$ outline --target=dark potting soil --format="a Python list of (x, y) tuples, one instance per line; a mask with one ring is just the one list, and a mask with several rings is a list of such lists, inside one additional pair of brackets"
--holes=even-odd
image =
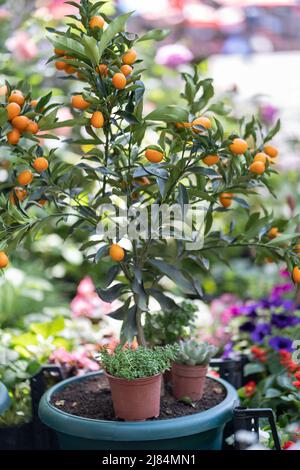
[[(116, 421), (114, 413), (111, 395), (107, 378), (104, 376), (100, 375), (96, 377), (93, 377), (71, 383), (62, 390), (53, 395), (50, 403), (57, 408), (67, 413), (86, 418)], [(174, 418), (192, 414), (207, 410), (217, 405), (225, 399), (226, 391), (224, 387), (216, 381), (207, 377), (203, 396), (201, 400), (193, 403), (178, 402), (171, 394), (170, 388), (166, 387), (165, 393), (161, 400), (161, 411), (158, 418), (153, 418), (158, 420)]]

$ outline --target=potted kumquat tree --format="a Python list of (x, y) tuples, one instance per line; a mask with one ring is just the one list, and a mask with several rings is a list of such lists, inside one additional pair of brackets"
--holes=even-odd
[[(165, 31), (153, 30), (141, 37), (126, 31), (126, 23), (130, 13), (111, 19), (101, 12), (103, 2), (82, 1), (78, 4), (69, 2), (78, 8), (78, 14), (71, 17), (65, 31), (49, 30), (49, 38), (54, 47), (54, 54), (50, 59), (58, 71), (81, 84), (82, 90), (69, 98), (75, 118), (60, 123), (57, 118), (58, 105), (51, 102), (51, 93), (36, 101), (25, 82), (12, 87), (9, 82), (0, 108), (1, 144), (10, 155), (12, 167), (9, 181), (1, 185), (0, 208), (0, 268), (5, 269), (9, 262), (9, 255), (27, 236), (36, 237), (51, 220), (68, 224), (70, 235), (78, 230), (87, 234), (82, 249), (93, 263), (99, 264), (105, 256), (112, 260), (104, 285), (97, 287), (98, 295), (106, 302), (119, 301), (119, 306), (111, 315), (122, 322), (121, 343), (131, 345), (137, 338), (137, 349), (118, 349), (116, 353), (103, 352), (100, 359), (111, 380), (132, 381), (159, 376), (177, 356), (176, 347), (147, 350), (143, 326), (150, 299), (154, 299), (168, 312), (176, 308), (176, 303), (164, 288), (164, 279), (168, 278), (185, 294), (193, 298), (202, 298), (201, 275), (215, 259), (222, 259), (222, 252), (237, 247), (248, 248), (260, 258), (286, 262), (295, 282), (300, 283), (299, 255), (293, 248), (297, 233), (279, 233), (266, 209), (252, 212), (246, 198), (262, 188), (272, 191), (270, 177), (275, 171), (273, 164), (278, 152), (270, 143), (279, 128), (279, 123), (264, 137), (260, 123), (253, 119), (249, 122), (241, 121), (239, 129), (233, 133), (227, 133), (217, 116), (226, 113), (225, 105), (213, 101), (214, 91), (212, 80), (200, 76), (197, 67), (190, 73), (181, 74), (184, 85), (180, 105), (172, 104), (158, 108), (145, 115), (143, 105), (145, 87), (142, 78), (142, 61), (137, 52), (139, 43), (151, 39), (164, 39)], [(46, 393), (40, 404), (40, 418), (58, 433), (62, 448), (144, 448), (179, 449), (220, 448), (224, 424), (231, 419), (233, 407), (237, 397), (235, 390), (223, 380), (217, 381), (220, 397), (210, 410), (189, 408), (185, 416), (137, 423), (118, 422), (113, 419), (86, 419), (59, 407), (62, 401), (58, 397), (68, 386), (84, 387), (85, 379), (81, 377), (62, 382)], [(87, 145), (89, 149), (76, 164), (63, 162), (55, 153), (41, 144), (41, 139), (54, 138), (50, 130), (67, 126), (84, 129), (84, 136), (69, 141), (69, 145)], [(161, 216), (151, 212), (156, 208), (163, 212), (175, 205), (180, 210), (179, 225), (159, 221)], [(248, 215), (244, 230), (236, 230), (234, 222), (235, 207), (242, 207)], [(143, 419), (159, 415), (159, 405), (156, 401), (155, 410), (132, 418), (117, 410), (117, 415), (126, 419)], [(200, 277), (192, 276), (188, 270), (191, 265), (196, 266)], [(194, 207), (199, 208), (199, 219), (192, 217), (189, 210)], [(100, 377), (92, 373), (91, 386)], [(129, 358), (136, 367), (128, 369)], [(149, 218), (156, 226), (149, 229)], [(137, 365), (136, 357), (141, 357), (141, 363)], [(189, 227), (188, 235), (181, 229)]]

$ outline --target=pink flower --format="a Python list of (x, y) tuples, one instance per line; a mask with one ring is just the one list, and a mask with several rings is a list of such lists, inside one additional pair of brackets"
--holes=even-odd
[(72, 358), (72, 354), (62, 347), (60, 347), (52, 353), (50, 357), (49, 362), (53, 363), (66, 364), (71, 362)]
[(77, 294), (72, 301), (71, 304), (72, 315), (74, 318), (83, 316), (90, 318), (99, 318), (103, 315), (106, 315), (113, 311), (116, 308), (117, 304), (116, 302), (110, 303), (105, 302), (99, 298), (95, 290), (95, 287), (91, 278), (86, 276), (80, 283), (77, 289)]
[(78, 295), (72, 300), (71, 305), (72, 315), (74, 318), (83, 316), (88, 317), (92, 317), (93, 306), (91, 304), (86, 298)]
[(87, 276), (85, 278), (81, 280), (77, 288), (77, 294), (83, 296), (90, 295), (88, 294), (93, 294), (95, 291), (95, 287), (91, 277)]
[[(53, 19), (58, 20), (62, 19), (66, 15), (73, 14), (77, 14), (77, 9), (73, 6), (66, 3), (65, 4), (65, 0), (43, 0), (38, 3), (40, 7), (37, 12), (38, 16), (49, 16)], [(79, 0), (72, 0), (78, 3), (79, 3)]]
[(37, 46), (30, 37), (28, 33), (24, 31), (16, 31), (14, 35), (6, 41), (7, 48), (11, 51), (16, 60), (21, 62), (24, 61), (30, 61), (35, 58), (38, 52)]
[(86, 350), (68, 352), (65, 348), (61, 347), (53, 352), (50, 357), (49, 360), (50, 363), (54, 363), (60, 366), (71, 369), (75, 368), (77, 376), (82, 374), (90, 371), (96, 371), (100, 369), (100, 365), (94, 360), (89, 357), (89, 352)]

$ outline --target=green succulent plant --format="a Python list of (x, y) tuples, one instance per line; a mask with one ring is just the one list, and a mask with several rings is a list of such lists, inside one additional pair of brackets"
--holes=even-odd
[(198, 365), (208, 365), (212, 357), (215, 356), (218, 350), (214, 345), (209, 344), (206, 342), (199, 342), (195, 340), (191, 339), (186, 341), (179, 341), (179, 351), (176, 360), (177, 363), (187, 365), (193, 366)]

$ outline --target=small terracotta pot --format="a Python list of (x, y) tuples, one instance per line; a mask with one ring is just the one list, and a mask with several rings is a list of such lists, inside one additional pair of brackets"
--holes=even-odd
[(202, 398), (206, 376), (207, 370), (207, 366), (192, 366), (174, 363), (172, 367), (172, 387), (174, 398), (179, 399), (185, 397), (189, 397), (191, 400), (196, 401)]
[(160, 410), (160, 399), (161, 383), (162, 375), (158, 374), (154, 376), (129, 380), (113, 376), (107, 373), (106, 375), (109, 381), (115, 414), (119, 418), (128, 421), (143, 421), (146, 419), (159, 416)]

